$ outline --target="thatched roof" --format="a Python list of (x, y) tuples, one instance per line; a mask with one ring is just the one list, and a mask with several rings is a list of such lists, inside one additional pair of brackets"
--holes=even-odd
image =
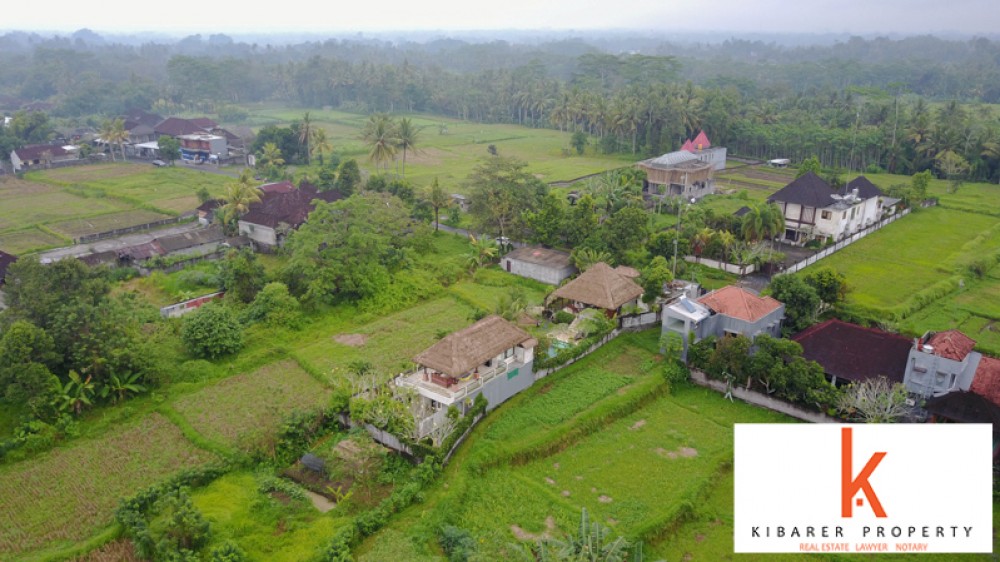
[(528, 333), (500, 317), (495, 315), (491, 315), (462, 330), (450, 334), (414, 358), (416, 363), (450, 376), (461, 376), (504, 351), (521, 343), (525, 347), (532, 347), (537, 343)]
[(550, 298), (562, 298), (579, 302), (599, 308), (614, 310), (642, 295), (644, 291), (640, 286), (627, 277), (618, 272), (603, 262), (598, 262), (570, 282), (554, 291)]

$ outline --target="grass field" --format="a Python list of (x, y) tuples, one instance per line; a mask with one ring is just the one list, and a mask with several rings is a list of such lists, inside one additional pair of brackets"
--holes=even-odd
[(981, 280), (969, 280), (964, 287), (912, 315), (900, 323), (900, 328), (912, 334), (921, 334), (929, 330), (938, 331), (950, 329), (957, 329), (976, 340), (978, 349), (993, 356), (1000, 356), (1000, 272), (995, 269)]
[(229, 446), (249, 445), (248, 440), (256, 440), (264, 436), (261, 432), (273, 431), (282, 419), (294, 410), (312, 410), (323, 407), (330, 398), (330, 391), (304, 371), (293, 361), (287, 360), (268, 365), (252, 373), (237, 375), (183, 397), (172, 404), (173, 409), (189, 421), (192, 427), (205, 437), (215, 442)]
[(191, 445), (177, 428), (161, 415), (151, 414), (125, 428), (111, 432), (99, 439), (76, 442), (67, 447), (54, 450), (27, 461), (0, 468), (0, 552), (5, 560), (15, 559), (41, 549), (49, 551), (71, 546), (90, 537), (111, 523), (118, 500), (155, 483), (180, 470), (199, 466), (214, 461), (214, 456)]
[[(487, 147), (494, 144), (500, 154), (517, 157), (529, 163), (529, 170), (545, 182), (565, 181), (591, 174), (632, 164), (638, 159), (627, 155), (603, 155), (596, 152), (595, 147), (589, 147), (582, 157), (570, 149), (570, 133), (547, 129), (536, 129), (516, 125), (482, 124), (435, 116), (415, 114), (395, 117), (409, 117), (420, 130), (417, 153), (407, 152), (406, 177), (419, 186), (429, 185), (435, 176), (449, 192), (468, 192), (462, 184), (480, 158), (488, 157)], [(336, 111), (309, 110), (314, 125), (325, 129), (335, 151), (343, 157), (356, 158), (361, 166), (373, 170), (374, 166), (368, 162), (368, 150), (360, 138), (362, 128), (367, 116)], [(285, 109), (251, 109), (251, 121), (259, 125), (274, 124), (283, 126), (302, 119), (304, 111)], [(442, 135), (441, 126), (448, 129)]]
[(233, 180), (229, 176), (189, 169), (179, 166), (158, 168), (145, 163), (105, 163), (91, 166), (80, 166), (34, 172), (25, 175), (29, 180), (65, 188), (74, 188), (94, 197), (105, 197), (136, 205), (147, 205), (153, 210), (158, 210), (173, 214), (194, 209), (199, 204), (195, 193), (204, 186), (213, 195), (221, 194), (226, 183)]
[[(893, 223), (817, 263), (816, 267), (832, 267), (845, 275), (851, 288), (848, 299), (864, 306), (887, 309), (902, 304), (915, 293), (958, 272), (962, 264), (975, 257), (984, 250), (997, 248), (1000, 243), (1000, 232), (990, 230), (998, 224), (997, 219), (984, 215), (941, 208), (931, 208), (921, 210)], [(981, 233), (987, 233), (986, 239), (973, 247), (966, 247), (966, 243)]]
[(252, 560), (275, 562), (297, 562), (310, 559), (346, 520), (319, 513), (308, 501), (291, 498), (278, 498), (260, 493), (258, 479), (252, 473), (238, 472), (226, 475), (204, 488), (192, 493), (192, 500), (211, 525), (213, 537), (209, 547), (230, 540), (236, 542)]

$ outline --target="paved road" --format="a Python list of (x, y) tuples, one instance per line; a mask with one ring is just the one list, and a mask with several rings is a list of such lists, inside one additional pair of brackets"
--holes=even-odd
[(39, 254), (39, 258), (43, 261), (47, 260), (56, 261), (68, 257), (75, 257), (88, 254), (120, 249), (126, 247), (149, 242), (156, 238), (168, 235), (184, 233), (204, 227), (196, 220), (191, 222), (159, 229), (150, 230), (128, 234), (117, 238), (112, 238), (61, 248), (46, 251)]

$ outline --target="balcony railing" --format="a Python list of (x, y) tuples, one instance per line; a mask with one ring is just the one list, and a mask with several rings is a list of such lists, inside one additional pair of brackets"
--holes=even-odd
[(400, 375), (396, 380), (397, 385), (416, 389), (420, 393), (433, 399), (446, 404), (452, 404), (475, 395), (486, 383), (499, 376), (507, 373), (511, 365), (515, 363), (514, 356), (502, 360), (494, 367), (488, 370), (479, 370), (478, 376), (474, 373), (469, 375), (468, 379), (456, 379), (455, 383), (449, 386), (444, 386), (433, 380), (428, 376), (424, 381), (425, 373), (419, 371)]

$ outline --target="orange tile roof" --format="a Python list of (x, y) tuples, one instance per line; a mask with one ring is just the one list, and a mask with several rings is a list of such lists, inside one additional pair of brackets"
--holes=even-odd
[(759, 297), (751, 292), (736, 286), (731, 285), (712, 292), (698, 299), (699, 302), (709, 307), (718, 313), (750, 322), (755, 322), (770, 313), (782, 306), (782, 303), (771, 297)]
[(976, 342), (958, 330), (948, 330), (933, 334), (926, 343), (934, 348), (933, 353), (941, 357), (958, 361), (963, 361), (975, 346)]
[(970, 390), (975, 393), (983, 397), (1000, 406), (1000, 359), (996, 359), (991, 357), (983, 356), (977, 368)]

